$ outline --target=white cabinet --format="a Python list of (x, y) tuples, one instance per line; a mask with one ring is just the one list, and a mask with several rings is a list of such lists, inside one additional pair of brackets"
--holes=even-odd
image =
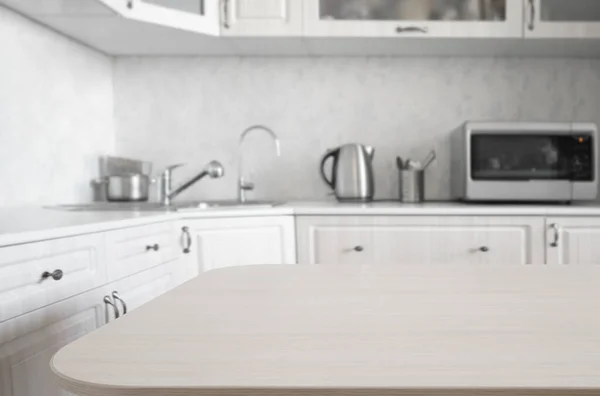
[(32, 243), (0, 248), (0, 322), (84, 292), (107, 283), (104, 234), (99, 233)]
[(189, 220), (187, 223), (192, 236), (192, 244), (200, 272), (226, 267), (245, 265), (268, 264), (292, 264), (296, 263), (295, 252), (295, 245), (294, 220), (292, 216), (279, 216), (275, 217), (256, 217)]
[(488, 38), (497, 37), (523, 37), (523, 2), (512, 0), (468, 0), (460, 2), (449, 0), (436, 1), (428, 0), (353, 0), (349, 1), (331, 0), (304, 0), (304, 31), (305, 36), (342, 37), (459, 37), (463, 38), (482, 37)]
[(595, 265), (600, 264), (600, 218), (573, 217), (546, 218), (546, 247), (547, 263), (550, 265)]
[(303, 16), (302, 1), (296, 0), (224, 0), (223, 10), (222, 34), (228, 36), (243, 36), (247, 37), (258, 36), (278, 36), (282, 37), (297, 36), (301, 36), (303, 31)]
[(52, 357), (59, 349), (101, 326), (105, 323), (105, 315), (103, 299), (105, 291), (102, 287), (5, 322), (0, 324), (0, 396), (63, 396), (68, 394), (53, 383), (50, 371), (50, 361)]
[(111, 282), (176, 259), (180, 253), (179, 236), (181, 231), (174, 229), (173, 222), (163, 222), (165, 223), (150, 224), (137, 227), (132, 227), (108, 232), (106, 238), (107, 263), (108, 281)]
[(596, 0), (526, 0), (526, 7), (525, 36), (535, 38), (600, 38), (600, 1)]
[(297, 221), (298, 259), (301, 264), (467, 264), (502, 264), (509, 265), (544, 264), (544, 222), (542, 218), (512, 217), (373, 217), (369, 216), (359, 217), (299, 217)]
[(178, 280), (176, 262), (164, 264), (143, 272), (118, 281), (107, 286), (108, 295), (112, 297), (119, 310), (119, 314), (122, 315), (139, 307), (179, 285)]
[(96, 0), (109, 8), (122, 17), (136, 21), (189, 31), (202, 34), (215, 35), (219, 35), (219, 4), (217, 0)]

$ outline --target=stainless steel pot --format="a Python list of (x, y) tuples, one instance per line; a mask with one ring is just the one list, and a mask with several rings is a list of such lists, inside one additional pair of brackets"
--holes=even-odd
[(149, 176), (140, 174), (130, 174), (132, 175), (108, 176), (105, 178), (107, 197), (108, 201), (129, 202), (134, 202), (147, 201), (149, 197), (149, 189), (152, 182)]

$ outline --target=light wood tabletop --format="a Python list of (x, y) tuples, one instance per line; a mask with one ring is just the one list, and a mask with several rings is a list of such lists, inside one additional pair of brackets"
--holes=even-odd
[(51, 363), (58, 383), (69, 391), (83, 396), (152, 395), (225, 395), (229, 396), (322, 395), (402, 395), (443, 396), (600, 395), (600, 267), (507, 266), (502, 268), (449, 266), (320, 266), (298, 265), (240, 267), (211, 271), (60, 350)]

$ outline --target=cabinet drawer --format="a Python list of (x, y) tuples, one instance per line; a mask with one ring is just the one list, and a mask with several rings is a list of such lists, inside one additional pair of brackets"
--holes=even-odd
[[(0, 322), (86, 291), (105, 284), (107, 280), (104, 252), (104, 233), (87, 235), (28, 244), (0, 248)], [(51, 273), (58, 270), (62, 271), (62, 278), (55, 280), (51, 277), (43, 279), (42, 275), (45, 271)]]
[(322, 218), (300, 219), (298, 223), (298, 232), (300, 263), (321, 264), (498, 264), (512, 265), (538, 263), (544, 263), (543, 246), (543, 220), (535, 218), (477, 217), (412, 217), (390, 218), (382, 217), (360, 218)]
[(171, 223), (160, 223), (112, 231), (107, 234), (107, 261), (108, 281), (114, 281), (175, 259), (178, 254), (178, 235), (172, 227)]

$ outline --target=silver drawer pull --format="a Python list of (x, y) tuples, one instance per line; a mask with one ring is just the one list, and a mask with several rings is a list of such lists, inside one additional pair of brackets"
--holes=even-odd
[(62, 279), (64, 274), (62, 270), (58, 269), (52, 272), (47, 272), (47, 271), (42, 274), (42, 280), (47, 280), (45, 279), (51, 278), (56, 281), (58, 281)]
[(532, 32), (535, 28), (536, 9), (535, 2), (534, 0), (529, 0), (530, 18), (528, 24), (528, 29)]
[(159, 244), (153, 244), (155, 245), (150, 245), (146, 246), (146, 251), (151, 251), (151, 250), (155, 251), (159, 251), (160, 247)]
[(490, 250), (490, 248), (486, 246), (483, 246), (479, 248), (479, 251), (485, 253), (489, 252)]
[(122, 305), (123, 309), (123, 315), (126, 315), (128, 311), (127, 306), (125, 302), (119, 295), (117, 291), (113, 291), (112, 296), (113, 297), (115, 301), (115, 306), (117, 301), (118, 302)]
[(364, 247), (362, 246), (356, 246), (352, 249), (356, 252), (362, 252), (364, 251)]
[(552, 231), (553, 229), (554, 237), (554, 238), (552, 242), (550, 243), (550, 247), (555, 248), (559, 247), (560, 231), (558, 224), (554, 223), (552, 225), (551, 223), (549, 227)]
[(183, 246), (183, 253), (188, 255), (191, 251), (192, 241), (192, 237), (190, 232), (189, 227), (183, 227), (182, 230), (182, 235), (184, 239)]
[(109, 305), (112, 306), (115, 318), (116, 319), (118, 319), (120, 315), (118, 309), (112, 300), (110, 296), (105, 296), (103, 300), (105, 304), (105, 313), (106, 323), (110, 322)]
[(424, 34), (428, 33), (428, 29), (423, 27), (413, 26), (405, 26), (407, 27), (398, 26), (396, 29), (396, 33), (424, 33)]

